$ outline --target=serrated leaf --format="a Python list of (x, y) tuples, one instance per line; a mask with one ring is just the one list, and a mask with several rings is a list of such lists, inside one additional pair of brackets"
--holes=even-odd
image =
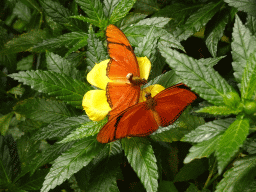
[(48, 93), (49, 95), (54, 96), (58, 99), (62, 100), (78, 108), (81, 108), (82, 104), (82, 100), (84, 95), (87, 91), (91, 90), (92, 88), (84, 83), (72, 78), (65, 75), (50, 71), (40, 71), (36, 70), (38, 71), (30, 71), (22, 72), (11, 74), (9, 76), (27, 85), (29, 85), (34, 89), (40, 92)]
[(80, 41), (88, 38), (88, 34), (87, 34), (83, 32), (70, 32), (72, 33), (67, 33), (56, 38), (53, 38), (47, 39), (40, 43), (36, 45), (32, 48), (32, 51), (39, 52), (49, 51), (53, 51), (58, 48), (65, 47), (69, 49), (71, 48)]
[(70, 141), (82, 139), (82, 138), (94, 135), (99, 132), (100, 129), (106, 124), (107, 120), (108, 119), (105, 119), (101, 121), (97, 122), (98, 121), (89, 121), (89, 119), (88, 118), (88, 122), (83, 123), (83, 125), (82, 125), (72, 132), (65, 138), (58, 143), (63, 143), (70, 142)]
[(208, 58), (202, 58), (198, 60), (199, 64), (201, 65), (205, 65), (207, 67), (213, 67), (222, 59), (226, 57), (224, 56), (220, 56), (222, 57)]
[(24, 4), (21, 2), (17, 2), (14, 8), (13, 9), (13, 13), (15, 16), (16, 14), (18, 18), (29, 23), (29, 22), (31, 18), (31, 12), (29, 8)]
[(89, 28), (88, 43), (88, 48), (86, 52), (86, 57), (87, 64), (91, 67), (89, 68), (93, 68), (96, 63), (99, 63), (107, 58), (107, 54), (104, 47), (103, 46), (102, 42), (97, 38), (96, 37), (91, 27)]
[(130, 163), (132, 167), (137, 174), (145, 188), (148, 192), (152, 192), (157, 191), (158, 185), (157, 178), (158, 180), (158, 173), (156, 161), (152, 147), (149, 142), (149, 141), (144, 138), (139, 138), (133, 137), (129, 139), (125, 138), (121, 140), (122, 142), (122, 146), (129, 163)]
[[(188, 109), (184, 111), (177, 121), (167, 127), (161, 128), (163, 130), (160, 130), (160, 128), (150, 136), (153, 139), (157, 141), (169, 142), (176, 141), (180, 141), (181, 138), (186, 134), (193, 130), (200, 125), (204, 124), (205, 123), (203, 118), (195, 116), (189, 114), (189, 109)], [(158, 132), (161, 131), (160, 133)]]
[(201, 29), (213, 16), (219, 10), (223, 4), (223, 3), (224, 2), (220, 1), (216, 3), (212, 3), (212, 2), (206, 5), (205, 5), (195, 13), (191, 15), (189, 19), (187, 21), (182, 27), (177, 29), (174, 33), (174, 36), (180, 41), (185, 40), (190, 36)]
[(89, 23), (100, 28), (103, 27), (106, 21), (104, 20), (103, 20), (100, 22), (97, 20), (86, 17), (79, 15), (75, 15), (77, 16), (70, 16), (70, 18), (72, 18), (80, 20), (84, 22)]
[(155, 50), (158, 37), (158, 36), (155, 32), (154, 34), (155, 28), (156, 27), (152, 26), (145, 37), (144, 37), (142, 42), (140, 43), (139, 43), (138, 47), (136, 47), (135, 51), (134, 51), (137, 56), (145, 56), (152, 62), (154, 62), (155, 58), (156, 48)]
[(255, 35), (256, 33), (256, 17), (255, 17), (248, 15), (247, 18), (246, 26), (250, 31), (252, 35)]
[(119, 2), (119, 0), (104, 0), (104, 5), (103, 10), (106, 17), (109, 17), (112, 13), (114, 9)]
[(38, 155), (33, 159), (32, 159), (33, 157), (30, 158), (33, 160), (30, 160), (29, 164), (26, 165), (19, 176), (20, 177), (24, 175), (29, 172), (30, 172), (30, 175), (33, 175), (34, 171), (35, 173), (37, 169), (43, 165), (48, 163), (54, 160), (58, 157), (64, 152), (71, 148), (74, 143), (75, 142), (69, 142), (71, 143), (57, 144), (52, 145), (49, 147), (44, 151)]
[(56, 72), (62, 74), (64, 74), (71, 77), (75, 79), (82, 80), (80, 72), (75, 68), (74, 64), (70, 62), (66, 59), (65, 59), (58, 55), (50, 52), (47, 52), (46, 55), (46, 61), (48, 70)]
[(218, 42), (221, 38), (223, 36), (224, 30), (229, 19), (229, 17), (230, 13), (228, 9), (226, 9), (221, 12), (222, 13), (218, 19), (216, 19), (215, 23), (210, 27), (212, 27), (211, 31), (207, 34), (206, 41), (205, 39), (206, 45), (207, 47), (212, 56), (215, 57), (217, 56), (217, 48)]
[(115, 25), (120, 27), (120, 29), (124, 30), (123, 29), (128, 27), (135, 23), (139, 22), (140, 20), (145, 18), (147, 15), (139, 13), (129, 12), (131, 13), (128, 13), (125, 17), (118, 21)]
[(75, 0), (78, 5), (80, 5), (81, 9), (88, 15), (89, 19), (94, 20), (96, 24), (96, 22), (99, 23), (95, 26), (102, 28), (104, 23), (104, 16), (103, 7), (101, 1), (95, 0)]
[(168, 48), (170, 47), (179, 49), (185, 52), (185, 49), (184, 48), (177, 39), (173, 38), (175, 37), (166, 31), (164, 30), (162, 31), (166, 33), (164, 34), (162, 34), (159, 39), (159, 45), (161, 42), (161, 45), (166, 47)]
[(242, 78), (240, 91), (241, 91), (242, 100), (247, 99), (252, 99), (252, 97), (255, 91), (256, 87), (256, 51), (253, 53), (252, 53), (247, 61), (247, 64), (244, 70), (243, 76)]
[(0, 131), (1, 135), (5, 136), (6, 132), (8, 131), (10, 122), (13, 116), (13, 112), (11, 112), (7, 114), (0, 117)]
[(0, 52), (4, 54), (16, 53), (24, 51), (31, 51), (31, 48), (35, 45), (41, 42), (45, 39), (47, 38), (47, 32), (43, 30), (39, 29), (35, 29), (27, 33), (25, 33), (16, 37), (9, 41), (5, 44), (5, 48)]
[(130, 10), (133, 6), (135, 4), (136, 0), (121, 0), (115, 7), (112, 12), (110, 16), (109, 21), (110, 23), (114, 23), (118, 21), (124, 17), (126, 15), (127, 15)]
[(159, 187), (158, 191), (161, 192), (178, 192), (178, 191), (173, 182), (169, 181), (162, 180), (161, 182), (160, 180)]
[(134, 25), (147, 25), (151, 26), (154, 25), (156, 27), (162, 28), (171, 20), (170, 18), (160, 17), (151, 17), (153, 18), (148, 18), (141, 20), (137, 23)]
[(22, 58), (17, 64), (17, 70), (30, 70), (32, 69), (33, 61), (33, 55), (29, 55), (29, 56)]
[(136, 1), (135, 5), (133, 6), (135, 9), (136, 10), (137, 8), (137, 12), (139, 12), (149, 15), (153, 13), (158, 11), (159, 9), (157, 2), (158, 1), (152, 0), (138, 0), (140, 1)]
[(74, 115), (66, 106), (65, 104), (52, 100), (48, 100), (37, 98), (31, 98), (33, 99), (28, 99), (19, 103), (14, 107), (14, 111), (18, 113), (26, 116), (26, 118), (29, 118), (35, 121), (41, 121), (45, 123), (49, 123), (53, 121), (63, 120), (73, 115)]
[(199, 159), (196, 159), (188, 164), (184, 165), (179, 171), (176, 175), (174, 179), (174, 182), (178, 182), (187, 181), (191, 179), (195, 179), (204, 172), (207, 171), (207, 167), (208, 165), (207, 160), (203, 159), (197, 160)]
[(243, 148), (247, 153), (251, 155), (256, 154), (256, 142), (255, 138), (247, 138), (247, 139), (244, 143)]
[(47, 126), (42, 128), (33, 135), (32, 139), (35, 140), (49, 139), (56, 138), (60, 138), (66, 136), (72, 131), (79, 127), (85, 123), (87, 123), (89, 120), (87, 116), (83, 115), (84, 116), (72, 117), (66, 118), (66, 119), (61, 121), (55, 122), (52, 123)]
[(183, 141), (197, 143), (209, 140), (213, 138), (218, 135), (220, 135), (229, 127), (231, 123), (233, 123), (235, 119), (233, 118), (230, 118), (226, 119), (221, 119), (208, 122), (202, 125), (197, 127), (197, 128), (186, 135), (182, 139), (181, 141)]
[(219, 174), (220, 174), (229, 162), (232, 157), (233, 157), (245, 140), (248, 134), (249, 130), (249, 119), (245, 118), (242, 116), (235, 120), (229, 127), (222, 136), (219, 142), (217, 147), (216, 154), (218, 162), (218, 170)]
[(38, 11), (39, 13), (40, 11), (40, 7), (38, 3), (37, 4), (36, 0), (21, 0), (22, 3), (26, 5), (30, 8)]
[(184, 160), (184, 163), (188, 163), (195, 159), (199, 159), (201, 158), (208, 157), (215, 151), (220, 140), (222, 136), (223, 135), (218, 135), (208, 140), (206, 140), (200, 143), (195, 145), (190, 148), (189, 153)]
[(9, 93), (16, 95), (14, 96), (19, 95), (23, 95), (25, 91), (25, 88), (21, 87), (21, 84), (20, 84), (16, 87), (14, 87), (8, 91), (6, 92)]
[(247, 12), (249, 14), (256, 17), (256, 4), (255, 0), (246, 0), (248, 1), (240, 0), (225, 0), (223, 1), (229, 4), (229, 6), (233, 6), (237, 8), (238, 10)]
[(91, 167), (90, 174), (91, 172), (91, 178), (89, 182), (90, 183), (89, 188), (85, 191), (92, 192), (97, 192), (101, 191), (112, 192), (119, 192), (116, 181), (117, 179), (117, 174), (120, 168), (119, 166), (121, 162), (121, 157), (120, 155), (122, 151), (121, 145), (119, 141), (115, 141), (110, 143), (104, 147), (104, 148), (100, 153), (92, 162), (92, 166), (87, 165)]
[(42, 6), (47, 15), (53, 19), (56, 22), (63, 25), (72, 31), (82, 31), (82, 29), (80, 25), (79, 26), (78, 21), (71, 18), (69, 17), (72, 16), (70, 11), (58, 2), (50, 0), (42, 0), (44, 1), (40, 1), (40, 3)]
[(176, 74), (180, 76), (185, 84), (189, 86), (193, 90), (206, 100), (216, 105), (224, 105), (223, 97), (227, 93), (231, 92), (232, 88), (213, 68), (204, 66), (205, 65), (200, 65), (199, 61), (193, 58), (166, 47), (160, 43), (158, 47), (163, 57), (165, 57), (167, 64), (175, 70)]
[(232, 64), (234, 71), (234, 75), (238, 82), (240, 82), (248, 59), (249, 58), (251, 53), (253, 53), (256, 48), (256, 39), (255, 37), (251, 35), (250, 31), (244, 26), (237, 15), (236, 16), (236, 17), (232, 35), (233, 40), (231, 44), (232, 50), (232, 56), (233, 60)]
[(19, 187), (24, 190), (40, 190), (42, 186), (44, 179), (47, 174), (49, 170), (48, 169), (44, 169), (42, 170), (37, 170), (33, 176), (25, 176), (20, 179), (20, 183), (21, 183)]
[[(245, 191), (245, 188), (253, 182), (256, 175), (255, 169), (256, 167), (256, 161), (255, 156), (250, 156), (252, 157), (244, 158), (238, 160), (234, 163), (234, 167), (233, 167), (224, 174), (224, 178), (220, 181), (216, 188), (216, 192), (223, 192), (221, 191), (230, 192), (234, 192)], [(252, 190), (247, 190), (250, 191)]]
[(41, 192), (46, 192), (54, 188), (58, 185), (62, 184), (65, 180), (70, 178), (73, 174), (77, 172), (85, 166), (89, 164), (90, 162), (104, 146), (104, 145), (98, 142), (97, 141), (95, 137), (91, 137), (77, 142), (73, 145), (71, 149), (64, 153), (54, 161), (54, 163), (45, 179)]
[(194, 112), (201, 113), (206, 113), (214, 115), (221, 115), (225, 116), (233, 114), (237, 114), (236, 115), (242, 111), (243, 110), (238, 108), (234, 109), (227, 106), (208, 106), (210, 107), (205, 107), (200, 109)]
[(4, 137), (5, 136), (0, 135), (0, 183), (6, 184), (9, 183), (9, 184), (13, 181), (20, 171), (20, 165), (18, 153), (16, 143), (10, 134)]

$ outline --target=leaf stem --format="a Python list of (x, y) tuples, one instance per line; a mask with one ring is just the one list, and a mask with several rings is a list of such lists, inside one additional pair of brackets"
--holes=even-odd
[(216, 174), (213, 178), (212, 180), (211, 178), (214, 173), (217, 161), (216, 162), (216, 158), (215, 160), (209, 175), (207, 179), (203, 188), (204, 189), (205, 189), (220, 175)]

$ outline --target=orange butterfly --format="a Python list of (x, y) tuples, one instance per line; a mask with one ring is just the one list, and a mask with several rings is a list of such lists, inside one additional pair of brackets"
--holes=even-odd
[(197, 98), (196, 94), (189, 90), (189, 88), (184, 84), (181, 83), (165, 89), (152, 98), (150, 93), (147, 93), (146, 96), (147, 100), (132, 106), (123, 111), (111, 119), (100, 131), (97, 136), (97, 140), (102, 143), (106, 143), (126, 137), (139, 136), (146, 136), (152, 133), (157, 130), (159, 126), (165, 127), (175, 122), (175, 121), (181, 114), (183, 110)]
[(108, 46), (108, 51), (110, 58), (107, 68), (107, 75), (110, 79), (115, 81), (113, 82), (109, 82), (106, 88), (107, 100), (111, 108), (111, 110), (108, 115), (109, 115), (109, 119), (113, 117), (122, 111), (131, 106), (138, 103), (140, 94), (140, 86), (148, 82), (144, 79), (140, 78), (140, 72), (138, 63), (136, 57), (130, 44), (128, 40), (122, 31), (113, 25), (109, 25), (106, 30), (106, 34)]

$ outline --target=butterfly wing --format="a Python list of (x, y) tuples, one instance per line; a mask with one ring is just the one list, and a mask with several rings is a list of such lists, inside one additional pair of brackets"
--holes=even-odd
[(140, 87), (138, 86), (131, 86), (130, 84), (126, 84), (117, 82), (109, 82), (106, 89), (107, 99), (110, 106), (112, 108), (108, 115), (109, 115), (109, 120), (124, 110), (133, 105), (137, 104), (139, 99)]
[(136, 104), (120, 113), (116, 116), (111, 119), (100, 131), (97, 136), (97, 140), (102, 143), (106, 143), (119, 139), (130, 136), (144, 136), (148, 135), (152, 133), (158, 129), (158, 125), (154, 118), (154, 116), (151, 110), (148, 110), (146, 106), (146, 102), (141, 102), (143, 103)]
[(186, 108), (189, 105), (197, 98), (196, 94), (195, 94), (191, 91), (189, 89), (186, 85), (182, 84), (178, 84), (176, 85), (168, 88), (164, 90), (155, 96), (154, 98), (157, 104), (155, 107), (155, 111), (158, 113), (161, 122), (157, 122), (163, 127), (167, 126), (173, 123), (181, 114)]
[(122, 31), (115, 26), (113, 25), (109, 25), (106, 30), (106, 34), (108, 46), (108, 51), (110, 58), (107, 69), (107, 75), (111, 80), (118, 79), (126, 78), (127, 74), (130, 73), (137, 77), (140, 77), (140, 73), (138, 63), (136, 57), (130, 44), (128, 40)]

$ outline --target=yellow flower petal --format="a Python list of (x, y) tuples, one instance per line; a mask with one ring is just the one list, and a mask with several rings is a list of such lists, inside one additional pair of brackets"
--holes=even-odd
[(107, 101), (106, 92), (103, 90), (90, 90), (92, 91), (88, 91), (84, 96), (83, 100), (82, 105), (86, 113), (91, 120), (95, 121), (99, 121), (103, 119), (108, 113), (111, 109)]
[(146, 96), (145, 98), (146, 93), (149, 93), (150, 92), (152, 97), (153, 97), (159, 93), (160, 92), (164, 90), (165, 88), (162, 86), (158, 84), (154, 84), (156, 85), (152, 85), (142, 90), (141, 89), (139, 102), (142, 102), (146, 101)]
[(151, 63), (149, 59), (145, 56), (146, 57), (137, 57), (137, 59), (140, 71), (140, 77), (143, 78), (148, 79), (151, 68)]
[(102, 89), (105, 90), (106, 88), (107, 83), (112, 81), (106, 76), (107, 63), (108, 65), (109, 59), (103, 61), (98, 64), (95, 64), (95, 65), (92, 70), (88, 73), (87, 78), (87, 80), (90, 84)]

